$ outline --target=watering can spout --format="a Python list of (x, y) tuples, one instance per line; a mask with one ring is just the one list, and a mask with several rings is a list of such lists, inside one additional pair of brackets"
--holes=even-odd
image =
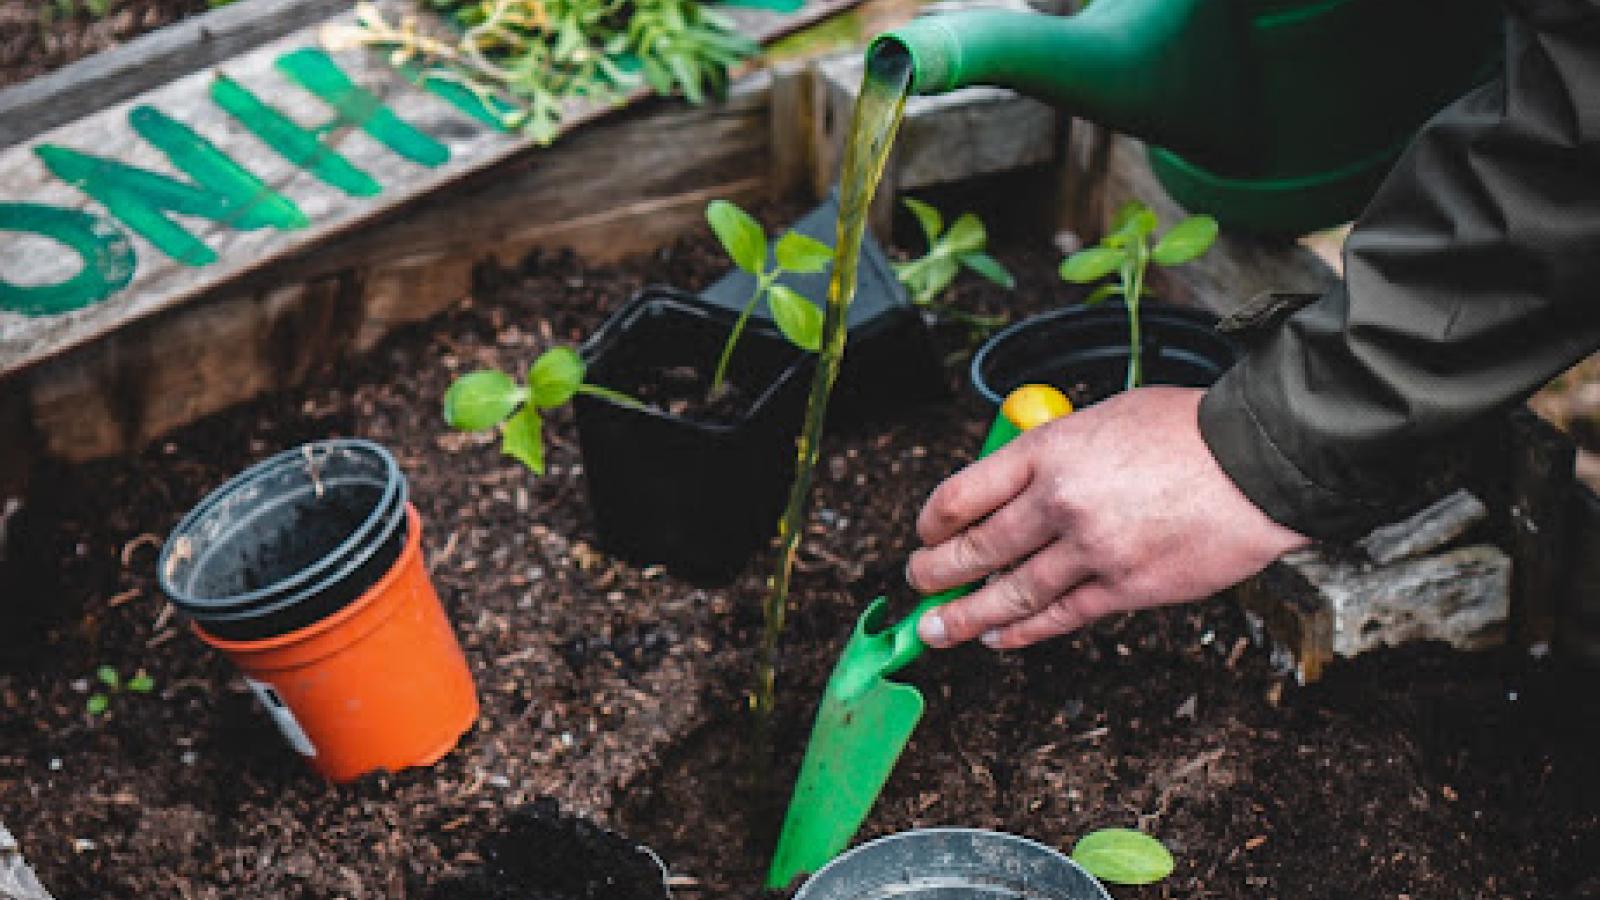
[(876, 38), (868, 51), (870, 65), (902, 57), (911, 67), (911, 92), (918, 94), (937, 94), (972, 85), (1004, 86), (1053, 104), (1075, 115), (1215, 165), (1237, 168), (1249, 165), (1247, 154), (1261, 142), (1250, 140), (1252, 100), (1246, 75), (1245, 28), (1234, 3), (1217, 0), (1098, 0), (1079, 14), (1064, 17), (1003, 10), (976, 10), (920, 18)]

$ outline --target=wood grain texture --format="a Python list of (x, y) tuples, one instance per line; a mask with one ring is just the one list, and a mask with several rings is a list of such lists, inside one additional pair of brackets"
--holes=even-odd
[(0, 148), (8, 147), (190, 73), (209, 67), (288, 33), (323, 20), (350, 6), (350, 0), (244, 0), (176, 23), (22, 83), (0, 90)]
[[(31, 201), (96, 212), (96, 204), (50, 174), (31, 149), (41, 141), (99, 154), (159, 172), (173, 172), (163, 155), (133, 135), (127, 114), (134, 105), (151, 105), (184, 122), (301, 208), (312, 224), (296, 231), (236, 231), (214, 222), (187, 218), (184, 226), (219, 254), (218, 262), (202, 268), (182, 266), (134, 235), (139, 266), (129, 287), (100, 304), (57, 316), (36, 319), (0, 312), (0, 375), (21, 370), (107, 334), (128, 323), (194, 299), (275, 262), (298, 256), (426, 198), (456, 189), (504, 163), (520, 160), (531, 166), (563, 158), (568, 174), (583, 166), (564, 140), (548, 150), (480, 125), (441, 100), (408, 84), (377, 54), (357, 50), (334, 55), (353, 81), (380, 97), (398, 116), (449, 146), (450, 160), (437, 168), (425, 168), (398, 157), (358, 130), (335, 131), (325, 143), (361, 167), (384, 187), (378, 197), (353, 197), (329, 187), (272, 151), (210, 101), (208, 94), (215, 73), (222, 73), (278, 106), (283, 113), (308, 128), (328, 120), (331, 112), (321, 100), (287, 82), (272, 64), (284, 52), (316, 45), (316, 25), (274, 39), (208, 70), (196, 71), (0, 151), (0, 201)], [(49, 283), (62, 277), (60, 254), (40, 253), (42, 240), (0, 241), (0, 271), (19, 283)], [(796, 15), (742, 14), (765, 40), (849, 7), (855, 0), (816, 0)], [(562, 203), (568, 211), (584, 204), (582, 188), (604, 188), (597, 165), (564, 186)], [(683, 132), (661, 139), (656, 159), (673, 147), (693, 155), (718, 135)], [(615, 113), (611, 107), (585, 107), (568, 116), (567, 131)]]

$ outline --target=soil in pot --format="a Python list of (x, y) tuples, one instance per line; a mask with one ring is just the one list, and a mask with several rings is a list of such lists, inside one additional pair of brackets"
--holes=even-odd
[[(1076, 305), (1062, 307), (1016, 322), (994, 335), (976, 351), (970, 365), (970, 379), (976, 394), (994, 406), (1014, 388), (1027, 383), (1049, 383), (1064, 391), (1077, 407), (1121, 392), (1127, 381), (1129, 329), (1126, 308), (1110, 302), (1091, 307)], [(1232, 342), (1214, 331), (1215, 317), (1204, 311), (1144, 301), (1140, 308), (1144, 383), (1204, 388), (1216, 380), (1233, 362), (1237, 352)]]
[(663, 870), (648, 850), (584, 818), (561, 814), (557, 800), (542, 798), (509, 814), (499, 830), (482, 841), (478, 853), (484, 862), (470, 873), (440, 881), (427, 896), (431, 900), (666, 900)]

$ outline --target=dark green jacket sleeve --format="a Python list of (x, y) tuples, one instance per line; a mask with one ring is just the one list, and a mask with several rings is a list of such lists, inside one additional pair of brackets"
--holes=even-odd
[(1463, 440), (1488, 413), (1516, 403), (1600, 346), (1600, 0), (1518, 0), (1509, 3), (1504, 74), (1443, 110), (1419, 133), (1354, 228), (1345, 247), (1345, 281), (1262, 338), (1203, 398), (1201, 431), (1225, 473), (1270, 517), (1309, 536), (1335, 540), (1356, 535), (1417, 501), (1418, 462), (1443, 445)]

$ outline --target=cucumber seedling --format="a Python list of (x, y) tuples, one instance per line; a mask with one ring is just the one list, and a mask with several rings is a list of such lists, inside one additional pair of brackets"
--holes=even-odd
[(777, 281), (786, 273), (819, 273), (827, 270), (834, 256), (833, 248), (820, 241), (792, 230), (783, 234), (770, 255), (767, 238), (761, 225), (739, 206), (724, 200), (715, 200), (706, 207), (706, 218), (726, 254), (736, 266), (754, 277), (755, 286), (724, 343), (711, 379), (710, 396), (715, 397), (723, 392), (729, 364), (750, 317), (763, 298), (778, 329), (794, 345), (809, 352), (816, 352), (820, 347), (824, 312), (807, 298)]
[(1123, 297), (1129, 324), (1129, 360), (1125, 388), (1132, 389), (1143, 383), (1142, 350), (1139, 305), (1144, 293), (1146, 271), (1151, 262), (1164, 267), (1189, 262), (1204, 254), (1214, 243), (1218, 233), (1217, 222), (1208, 215), (1194, 215), (1179, 222), (1152, 244), (1159, 222), (1155, 213), (1140, 201), (1131, 201), (1118, 212), (1106, 237), (1098, 244), (1070, 255), (1060, 264), (1059, 277), (1068, 282), (1082, 284), (1094, 282), (1114, 273), (1118, 275), (1118, 282), (1098, 286), (1083, 302), (1092, 305), (1114, 295)]
[(140, 694), (149, 694), (154, 688), (154, 679), (141, 669), (124, 681), (115, 667), (103, 665), (96, 668), (95, 677), (103, 688), (90, 695), (84, 707), (90, 716), (102, 715), (109, 710), (113, 697), (124, 692)]
[[(987, 253), (987, 233), (982, 221), (973, 213), (962, 214), (946, 231), (943, 216), (937, 208), (908, 196), (901, 201), (917, 220), (928, 243), (928, 250), (919, 258), (894, 264), (897, 279), (910, 291), (913, 304), (946, 313), (956, 312), (936, 303), (963, 269), (973, 272), (1008, 290), (1015, 289), (1015, 279), (1004, 266)], [(962, 314), (963, 318), (974, 323), (989, 319)]]
[(640, 402), (617, 391), (586, 383), (584, 361), (571, 347), (554, 347), (541, 354), (530, 367), (525, 384), (520, 384), (510, 375), (497, 369), (476, 370), (455, 380), (444, 396), (443, 411), (446, 424), (463, 431), (481, 431), (500, 427), (502, 435), (502, 452), (520, 461), (536, 474), (544, 474), (543, 413), (568, 403), (574, 395), (582, 393), (606, 399), (624, 406), (643, 407)]

